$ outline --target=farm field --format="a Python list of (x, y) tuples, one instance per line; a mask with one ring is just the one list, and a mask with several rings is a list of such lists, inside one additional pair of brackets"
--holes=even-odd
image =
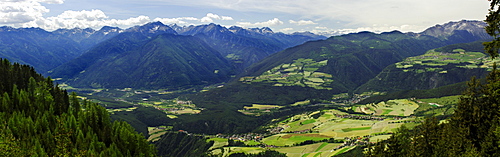
[(157, 127), (148, 127), (148, 132), (149, 136), (147, 140), (153, 142), (159, 140), (161, 135), (164, 135), (167, 131), (171, 130), (172, 127), (170, 126), (159, 126)]
[(252, 106), (244, 106), (244, 109), (238, 111), (246, 115), (249, 115), (260, 116), (261, 113), (271, 112), (271, 110), (275, 110), (283, 107), (285, 106), (271, 105), (266, 105), (256, 104), (252, 104)]
[[(378, 104), (355, 105), (347, 109), (350, 109), (358, 111), (362, 108), (372, 107), (373, 112), (369, 113), (361, 112), (358, 114), (354, 114), (335, 109), (329, 109), (318, 111), (304, 113), (295, 115), (269, 126), (273, 130), (281, 130), (279, 133), (269, 136), (260, 141), (263, 144), (277, 147), (272, 149), (286, 154), (292, 157), (313, 156), (334, 156), (350, 150), (357, 146), (345, 145), (342, 143), (329, 143), (321, 141), (334, 139), (337, 140), (347, 140), (347, 143), (354, 143), (375, 142), (389, 138), (392, 132), (396, 131), (400, 126), (405, 125), (410, 128), (417, 126), (422, 119), (420, 116), (415, 116), (416, 113), (439, 111), (444, 106), (451, 106), (457, 102), (459, 96), (451, 96), (447, 97), (428, 99), (401, 99), (385, 101)], [(305, 141), (315, 141), (313, 144), (297, 145)]]
[(415, 110), (419, 107), (418, 103), (407, 99), (399, 99), (397, 100), (390, 100), (386, 102), (382, 102), (375, 104), (371, 104), (355, 106), (350, 108), (352, 110), (359, 113), (363, 113), (373, 115), (381, 116), (381, 115), (402, 116), (409, 116), (413, 114)]
[[(498, 63), (500, 62), (499, 58), (491, 60), (486, 54), (479, 52), (468, 52), (462, 49), (456, 49), (451, 52), (438, 52), (435, 50), (431, 50), (420, 56), (406, 58), (404, 61), (396, 63), (396, 67), (402, 69), (406, 72), (411, 71), (415, 71), (418, 73), (428, 71), (437, 71), (441, 73), (448, 73), (445, 71), (439, 66), (444, 66), (448, 64), (466, 64), (458, 67), (465, 68), (491, 68), (493, 65), (493, 63)], [(415, 64), (416, 65), (423, 65), (428, 67), (423, 69), (416, 68)], [(432, 66), (432, 68), (429, 67)]]
[(312, 156), (310, 157), (317, 156), (330, 156), (335, 155), (337, 151), (333, 151), (336, 147), (342, 145), (339, 143), (317, 143), (308, 145), (303, 146), (287, 147), (272, 149), (274, 150), (282, 153), (286, 153), (288, 157), (293, 157)]
[[(212, 153), (227, 156), (233, 153), (258, 153), (265, 150), (265, 148), (285, 153), (289, 156), (330, 156), (342, 153), (354, 148), (357, 144), (352, 145), (344, 145), (344, 143), (330, 143), (324, 142), (330, 140), (346, 140), (354, 143), (373, 142), (386, 139), (390, 137), (390, 133), (394, 132), (400, 126), (405, 125), (410, 128), (418, 125), (421, 119), (418, 115), (429, 114), (438, 115), (449, 114), (452, 110), (452, 106), (458, 101), (458, 96), (451, 96), (449, 97), (426, 99), (405, 99), (391, 100), (375, 104), (366, 104), (350, 106), (346, 103), (338, 106), (347, 106), (336, 109), (325, 109), (297, 114), (283, 120), (272, 123), (267, 128), (275, 131), (269, 135), (264, 136), (263, 140), (257, 141), (250, 140), (242, 141), (248, 146), (242, 147), (228, 146), (228, 139), (222, 138), (210, 138), (215, 143), (210, 149)], [(127, 94), (122, 98), (115, 99), (116, 102), (122, 103), (122, 107), (111, 104), (108, 108), (108, 112), (122, 112), (133, 111), (138, 107), (142, 106), (155, 108), (166, 113), (165, 116), (171, 119), (175, 119), (179, 118), (181, 114), (196, 114), (202, 112), (203, 110), (190, 101), (174, 98), (162, 97), (173, 93), (164, 91), (153, 94), (157, 91), (135, 91), (130, 88), (125, 91), (119, 91)], [(308, 100), (304, 100), (288, 105), (277, 105), (255, 104), (242, 107), (240, 112), (248, 112), (248, 115), (258, 116), (262, 113), (280, 111), (283, 107), (298, 106), (305, 106), (314, 105)], [(153, 141), (167, 131), (156, 129), (151, 129), (157, 127), (151, 126), (149, 132), (150, 137), (148, 140)], [(97, 91), (93, 90), (91, 97), (107, 91), (101, 90)], [(345, 95), (335, 95), (332, 99), (336, 98), (347, 100)], [(300, 144), (306, 141), (313, 141), (312, 144)], [(144, 95), (155, 95), (146, 99)], [(362, 99), (363, 96), (359, 95), (355, 99)], [(105, 104), (107, 100), (102, 100)]]
[(328, 60), (318, 61), (314, 61), (311, 59), (300, 58), (289, 64), (282, 64), (267, 71), (262, 74), (263, 75), (252, 77), (243, 77), (239, 80), (244, 83), (250, 84), (253, 82), (265, 82), (274, 84), (274, 86), (293, 86), (312, 87), (318, 89), (332, 89), (326, 86), (333, 82), (332, 75), (320, 72), (318, 69), (323, 66), (327, 65)]

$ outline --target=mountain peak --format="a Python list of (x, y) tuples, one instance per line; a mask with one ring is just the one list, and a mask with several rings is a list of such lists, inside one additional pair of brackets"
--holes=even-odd
[(458, 31), (465, 31), (472, 34), (473, 36), (477, 36), (481, 37), (490, 36), (485, 33), (484, 27), (487, 25), (486, 23), (481, 21), (461, 20), (462, 21), (454, 22), (449, 22), (442, 25), (436, 25), (427, 29), (420, 33), (419, 34), (423, 35), (427, 35), (439, 38), (446, 38), (450, 36), (455, 32)]
[(256, 32), (262, 34), (273, 34), (274, 32), (268, 27), (264, 27), (260, 28), (251, 28), (247, 29), (250, 30), (254, 32)]
[(180, 32), (183, 32), (180, 34), (187, 35), (195, 35), (200, 33), (205, 34), (213, 34), (219, 32), (227, 32), (229, 31), (227, 28), (217, 24), (212, 23), (203, 25), (198, 25), (196, 26), (192, 25), (188, 27), (182, 27), (175, 28), (181, 30)]
[(130, 28), (125, 31), (128, 32), (137, 32), (151, 34), (160, 34), (164, 33), (177, 34), (177, 32), (170, 27), (158, 21), (156, 22), (151, 22), (141, 26), (135, 26)]

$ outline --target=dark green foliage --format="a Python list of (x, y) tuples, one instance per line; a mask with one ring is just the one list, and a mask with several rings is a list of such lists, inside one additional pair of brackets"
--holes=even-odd
[[(1, 87), (0, 92), (0, 117), (3, 121), (0, 124), (0, 156), (30, 156), (34, 155), (49, 156), (155, 156), (155, 148), (146, 141), (142, 135), (135, 132), (131, 126), (126, 123), (118, 121), (112, 122), (107, 111), (102, 107), (94, 103), (85, 101), (81, 102), (74, 93), (69, 98), (67, 92), (53, 85), (50, 78), (46, 79), (34, 72), (33, 68), (26, 66), (17, 64), (11, 65), (9, 61), (3, 59), (0, 68), (0, 73), (4, 74), (7, 78), (0, 80)], [(5, 89), (8, 87), (12, 89)]]
[(136, 131), (141, 133), (145, 136), (148, 136), (148, 132), (147, 127), (150, 126), (160, 126), (170, 124), (173, 120), (167, 118), (165, 113), (152, 107), (146, 107), (138, 106), (138, 108), (132, 111), (122, 112), (116, 112), (110, 117), (114, 120), (121, 120), (125, 121), (131, 125), (132, 127), (136, 129)]
[(228, 146), (233, 146), (242, 147), (246, 146), (244, 142), (237, 140), (236, 141), (231, 139), (228, 139)]
[(453, 50), (457, 49), (461, 49), (466, 50), (469, 52), (484, 52), (484, 46), (481, 44), (486, 41), (485, 40), (482, 40), (473, 42), (465, 43), (461, 43), (449, 45), (443, 47), (437, 48), (435, 50), (436, 52), (455, 53), (459, 53), (457, 52), (453, 52)]
[[(216, 51), (212, 49), (202, 41), (192, 36), (182, 36), (167, 34), (159, 35), (145, 41), (139, 41), (131, 35), (122, 33), (109, 41), (104, 43), (73, 61), (54, 70), (53, 76), (73, 79), (68, 81), (73, 86), (79, 87), (110, 88), (126, 88), (130, 87), (135, 88), (149, 89), (170, 88), (186, 87), (200, 85), (204, 85), (226, 81), (232, 73), (233, 69), (227, 60)], [(123, 38), (120, 42), (129, 41), (126, 47), (121, 47), (111, 40), (118, 40)], [(102, 54), (103, 49), (109, 50), (112, 46), (120, 49), (105, 55)], [(100, 61), (95, 58), (102, 58)], [(85, 72), (79, 73), (84, 70)]]
[(363, 152), (365, 151), (366, 146), (358, 146), (353, 149), (347, 152), (345, 152), (341, 154), (335, 155), (335, 157), (361, 157), (365, 156)]
[[(129, 29), (129, 31), (121, 33), (108, 40), (102, 42), (98, 44), (80, 56), (52, 70), (49, 74), (50, 76), (54, 76), (54, 78), (62, 78), (64, 82), (69, 79), (73, 79), (78, 76), (80, 72), (84, 71), (100, 61), (115, 58), (122, 55), (126, 52), (136, 50), (138, 49), (150, 40), (150, 38), (154, 37), (160, 34), (166, 33), (171, 34), (175, 34), (175, 31), (170, 29), (166, 29), (163, 24), (154, 23), (150, 23), (140, 27), (136, 27)], [(149, 28), (157, 26), (162, 26), (162, 28), (155, 32), (151, 33), (145, 32), (140, 30), (149, 30)]]
[(167, 157), (191, 157), (208, 156), (207, 152), (209, 148), (213, 145), (214, 141), (207, 142), (207, 139), (204, 137), (196, 135), (191, 135), (186, 133), (178, 132), (167, 132), (166, 134), (162, 135), (160, 139), (154, 143), (158, 149), (158, 156)]
[[(500, 152), (499, 148), (500, 144), (498, 141), (499, 137), (500, 119), (500, 92), (500, 72), (495, 64), (486, 79), (486, 83), (482, 83), (473, 77), (472, 80), (467, 83), (468, 87), (464, 92), (461, 97), (454, 114), (446, 123), (439, 124), (436, 118), (428, 118), (412, 132), (403, 128), (386, 141), (377, 143), (375, 146), (370, 146), (367, 156), (499, 156)], [(498, 7), (500, 1), (496, 0), (492, 0), (491, 3), (490, 13), (487, 17), (488, 27), (486, 27), (487, 33), (494, 37), (493, 41), (485, 43), (485, 50), (493, 58), (498, 56), (498, 51), (500, 48), (499, 32), (500, 14)]]
[[(417, 37), (395, 31), (387, 33), (378, 34), (366, 32), (333, 37), (326, 40), (309, 42), (274, 54), (251, 66), (242, 76), (257, 76), (268, 70), (285, 63), (291, 63), (300, 58), (312, 59), (316, 61), (328, 60), (327, 65), (317, 70), (332, 75), (331, 91), (325, 89), (319, 90), (310, 87), (292, 86), (279, 87), (264, 82), (247, 84), (241, 83), (236, 79), (222, 88), (215, 89), (189, 96), (195, 104), (207, 109), (198, 115), (193, 115), (185, 119), (181, 116), (182, 121), (174, 125), (173, 127), (199, 133), (233, 133), (250, 130), (258, 124), (262, 124), (271, 117), (287, 116), (283, 113), (293, 113), (292, 109), (257, 117), (246, 116), (236, 111), (254, 103), (261, 104), (286, 105), (305, 100), (330, 100), (333, 94), (352, 92), (356, 88), (375, 76), (387, 66), (410, 56), (420, 55), (432, 48), (443, 46), (449, 43), (453, 43), (457, 41), (448, 41), (425, 35)], [(446, 93), (447, 88), (442, 91), (432, 91)]]
[(319, 110), (322, 106), (306, 106), (288, 107), (282, 108), (278, 111), (256, 117), (243, 114), (237, 111), (243, 108), (245, 105), (250, 106), (254, 103), (283, 105), (287, 105), (310, 98), (315, 99), (329, 99), (332, 94), (327, 90), (319, 90), (312, 88), (307, 88), (291, 86), (287, 87), (273, 87), (254, 85), (250, 85), (239, 83), (235, 85), (231, 85), (221, 88), (214, 89), (209, 92), (204, 92), (186, 96), (199, 106), (206, 109), (199, 114), (193, 115), (179, 115), (180, 122), (174, 124), (174, 130), (181, 129), (196, 133), (205, 133), (209, 134), (226, 133), (243, 133), (252, 131), (270, 120), (307, 111)]
[(455, 111), (447, 123), (439, 124), (436, 117), (427, 118), (422, 124), (411, 131), (403, 127), (390, 138), (386, 141), (378, 143), (370, 148), (368, 156), (465, 156), (498, 156), (500, 152), (497, 149), (499, 145), (498, 140), (499, 136), (498, 132), (500, 115), (499, 98), (498, 90), (500, 89), (500, 72), (495, 67), (488, 77), (486, 85), (473, 78), (468, 84), (468, 87), (463, 94)]
[(500, 48), (500, 9), (498, 6), (500, 5), (500, 1), (498, 0), (491, 0), (490, 4), (489, 13), (485, 21), (488, 25), (484, 28), (489, 35), (493, 37), (493, 41), (485, 42), (484, 44), (486, 52), (487, 53), (494, 58), (499, 56), (498, 51)]
[(460, 82), (462, 83), (458, 83), (450, 85), (440, 87), (432, 89), (422, 90), (409, 90), (390, 92), (384, 95), (380, 95), (372, 96), (361, 101), (357, 103), (359, 104), (363, 104), (376, 103), (383, 101), (393, 100), (395, 99), (416, 98), (435, 98), (447, 96), (460, 95), (467, 87), (466, 82)]
[(284, 51), (277, 53), (250, 67), (245, 75), (259, 75), (266, 71), (283, 63), (290, 63), (299, 58), (308, 58), (319, 61), (328, 59), (328, 65), (320, 69), (321, 72), (332, 74), (334, 82), (333, 89), (346, 90), (352, 89), (360, 85), (376, 75), (385, 67), (406, 57), (422, 54), (428, 49), (436, 47), (440, 44), (438, 40), (433, 38), (413, 38), (400, 32), (394, 32), (383, 34), (376, 34), (368, 32), (361, 33), (332, 37), (326, 40), (310, 42), (296, 47), (290, 48)]
[(187, 87), (197, 85), (203, 85), (216, 83), (226, 81), (229, 77), (232, 71), (231, 65), (216, 51), (207, 46), (205, 43), (191, 36), (183, 36), (164, 34), (156, 37), (146, 43), (136, 50), (124, 52), (125, 53), (115, 58), (93, 64), (92, 67), (87, 68), (85, 73), (80, 74), (78, 79), (70, 82), (71, 85), (82, 87), (90, 87), (123, 88), (128, 87), (150, 89), (166, 88)]
[[(398, 68), (395, 64), (388, 66), (378, 74), (378, 75), (356, 89), (354, 93), (360, 93), (372, 91), (389, 92), (411, 90), (417, 90), (432, 89), (443, 86), (467, 81), (472, 77), (484, 78), (488, 72), (486, 68), (472, 68), (472, 69), (460, 67), (470, 63), (462, 63), (458, 64), (454, 63), (448, 63), (447, 65), (443, 66), (420, 65), (420, 64), (413, 65), (412, 69), (418, 69), (426, 72), (419, 72), (416, 70), (405, 72), (402, 68)], [(453, 53), (459, 53), (457, 52), (451, 52), (456, 49), (463, 49), (469, 52), (484, 52), (479, 48), (482, 48), (482, 42), (478, 41), (477, 42), (458, 44), (451, 45), (439, 48), (435, 50), (436, 52)], [(424, 70), (428, 68), (439, 68), (442, 70), (430, 71)], [(440, 71), (446, 71), (446, 73), (440, 73)]]

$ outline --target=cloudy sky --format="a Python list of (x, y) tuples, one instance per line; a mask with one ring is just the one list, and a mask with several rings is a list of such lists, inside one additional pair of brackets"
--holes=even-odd
[(214, 23), (226, 26), (234, 25), (248, 28), (259, 27), (269, 27), (274, 30), (287, 33), (307, 31), (316, 32), (329, 32), (338, 33), (347, 32), (370, 31), (378, 32), (396, 30), (407, 32), (419, 32), (429, 27), (451, 21), (468, 20), (484, 20), (489, 4), (488, 0), (0, 0), (0, 26), (27, 27), (38, 27), (49, 30), (54, 30), (60, 28), (90, 28), (98, 29), (105, 25), (126, 28), (136, 25), (140, 25), (154, 21), (160, 21), (165, 24), (194, 25)]

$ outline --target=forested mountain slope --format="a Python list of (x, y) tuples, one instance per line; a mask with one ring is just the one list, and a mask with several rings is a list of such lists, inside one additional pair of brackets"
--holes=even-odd
[(69, 97), (67, 92), (54, 85), (50, 78), (45, 78), (41, 75), (35, 72), (33, 68), (26, 65), (21, 65), (17, 63), (11, 64), (8, 60), (2, 59), (0, 66), (0, 94), (0, 117), (3, 121), (0, 124), (0, 156), (155, 156), (156, 152), (155, 148), (145, 140), (144, 136), (138, 133), (127, 123), (120, 121), (111, 122), (108, 112), (102, 107), (94, 103), (85, 101), (81, 102), (74, 93)]
[(84, 71), (91, 66), (98, 62), (113, 58), (126, 52), (138, 49), (144, 44), (148, 42), (150, 38), (156, 36), (160, 34), (176, 34), (176, 32), (167, 26), (160, 23), (152, 23), (139, 27), (129, 28), (126, 32), (118, 34), (118, 35), (97, 45), (82, 55), (54, 69), (49, 75), (55, 78), (62, 78), (63, 81), (77, 77), (80, 73)]
[[(385, 68), (408, 57), (421, 55), (429, 50), (447, 45), (451, 43), (472, 42), (477, 39), (462, 40), (474, 35), (470, 31), (458, 29), (445, 37), (453, 36), (460, 40), (455, 41), (444, 38), (412, 33), (403, 33), (395, 31), (386, 33), (377, 34), (369, 32), (364, 32), (332, 37), (328, 39), (319, 41), (313, 41), (278, 52), (251, 66), (243, 74), (238, 76), (235, 80), (224, 87), (190, 96), (194, 103), (202, 107), (207, 108), (207, 112), (222, 112), (228, 115), (232, 112), (236, 115), (237, 109), (245, 105), (250, 105), (254, 103), (261, 104), (286, 105), (300, 101), (309, 100), (319, 102), (323, 100), (330, 101), (334, 94), (354, 92), (355, 89), (364, 84), (379, 74)], [(192, 117), (200, 117), (182, 123), (184, 129), (200, 130), (194, 126), (206, 123), (211, 125), (202, 128), (209, 130), (226, 127), (238, 129), (244, 128), (230, 118), (212, 117), (203, 117), (203, 113)], [(218, 124), (217, 121), (225, 121), (225, 124)], [(461, 21), (460, 23), (468, 24), (468, 21)]]
[(0, 58), (6, 58), (12, 61), (30, 65), (35, 67), (38, 72), (44, 74), (51, 69), (68, 61), (80, 55), (81, 53), (79, 44), (69, 38), (56, 34), (51, 33), (39, 28), (14, 28), (5, 26), (0, 28)]
[(484, 52), (482, 43), (485, 41), (477, 41), (470, 43), (465, 43), (450, 45), (428, 51), (426, 54), (407, 58), (400, 62), (394, 64), (387, 67), (375, 77), (366, 83), (359, 87), (355, 92), (358, 93), (373, 91), (388, 92), (407, 90), (414, 90), (431, 89), (446, 85), (467, 81), (472, 77), (483, 78), (491, 68), (495, 60), (491, 60)]
[(189, 87), (199, 85), (207, 85), (222, 82), (228, 80), (231, 75), (234, 75), (234, 69), (230, 63), (216, 51), (212, 49), (202, 41), (197, 38), (190, 36), (182, 36), (170, 34), (162, 34), (154, 37), (146, 43), (140, 45), (135, 49), (124, 52), (111, 58), (104, 59), (97, 62), (85, 69), (85, 72), (78, 73), (77, 76), (67, 82), (77, 87), (132, 88), (153, 89), (166, 88)]

